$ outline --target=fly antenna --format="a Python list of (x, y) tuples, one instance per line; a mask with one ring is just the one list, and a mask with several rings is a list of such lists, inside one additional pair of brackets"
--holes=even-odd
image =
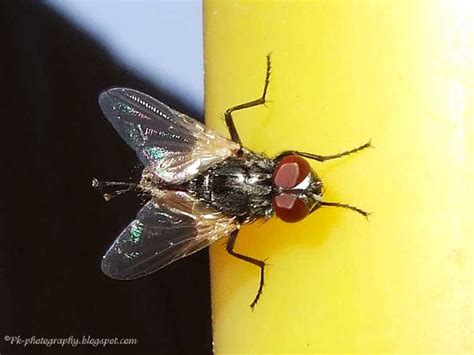
[(368, 218), (368, 217), (371, 213), (363, 210), (354, 206), (353, 206), (346, 204), (341, 203), (333, 202), (320, 201), (319, 204), (322, 206), (327, 206), (344, 208), (349, 209), (358, 213), (365, 217), (367, 220)]
[[(120, 182), (108, 181), (103, 181), (93, 178), (92, 183), (92, 187), (97, 189), (98, 191), (103, 192), (102, 197), (103, 195), (104, 200), (109, 201), (113, 198), (133, 190), (137, 188), (139, 184), (133, 183)], [(111, 193), (103, 191), (108, 188), (112, 188), (114, 189)]]

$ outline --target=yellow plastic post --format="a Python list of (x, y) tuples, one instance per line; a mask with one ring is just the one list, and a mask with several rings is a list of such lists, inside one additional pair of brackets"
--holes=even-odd
[(336, 153), (364, 143), (371, 138), (375, 147), (345, 158), (325, 163), (311, 163), (325, 183), (325, 200), (349, 203), (373, 212), (368, 221), (353, 212), (336, 208), (322, 208), (303, 221), (295, 224), (286, 224), (275, 218), (264, 224), (258, 223), (242, 228), (235, 250), (268, 262), (264, 292), (253, 313), (249, 306), (257, 290), (259, 279), (258, 268), (227, 255), (220, 240), (211, 249), (213, 328), (216, 354), (302, 353), (331, 352), (429, 352), (474, 353), (473, 313), (474, 203), (473, 182), (474, 10), (472, 1), (225, 1), (206, 0), (205, 4), (206, 118), (208, 125), (227, 135), (222, 113), (226, 108), (258, 97), (261, 93), (265, 71), (265, 54), (272, 52), (272, 74), (266, 107), (253, 108), (235, 113), (236, 124), (246, 147), (271, 156), (283, 150), (294, 149), (322, 154)]

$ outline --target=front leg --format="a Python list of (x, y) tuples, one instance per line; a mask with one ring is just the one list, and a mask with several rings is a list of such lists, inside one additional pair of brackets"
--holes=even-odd
[(250, 306), (252, 310), (258, 301), (262, 292), (264, 284), (264, 274), (265, 262), (236, 252), (234, 250), (235, 245), (237, 237), (239, 231), (235, 230), (229, 237), (227, 242), (226, 247), (227, 252), (233, 256), (242, 260), (250, 263), (259, 267), (260, 269), (260, 282), (258, 290), (256, 295)]
[(263, 105), (266, 101), (266, 97), (267, 89), (269, 84), (271, 71), (271, 53), (266, 56), (267, 60), (267, 64), (265, 80), (262, 96), (258, 99), (252, 101), (237, 105), (226, 110), (224, 115), (226, 124), (230, 134), (232, 140), (242, 146), (242, 143), (236, 128), (234, 122), (232, 115), (232, 112), (260, 105)]
[(275, 159), (277, 161), (284, 157), (288, 155), (296, 155), (304, 157), (310, 159), (322, 162), (325, 161), (338, 158), (349, 155), (367, 148), (372, 146), (370, 141), (362, 145), (353, 149), (342, 152), (337, 154), (324, 156), (310, 153), (291, 150), (285, 151), (279, 154)]

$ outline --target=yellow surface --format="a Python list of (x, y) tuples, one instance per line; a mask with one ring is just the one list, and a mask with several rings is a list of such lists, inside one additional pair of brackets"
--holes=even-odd
[(312, 164), (325, 183), (327, 200), (350, 203), (373, 212), (369, 222), (353, 212), (332, 208), (321, 209), (299, 224), (286, 224), (278, 220), (243, 227), (235, 250), (262, 259), (269, 257), (264, 292), (253, 313), (249, 307), (258, 286), (259, 276), (257, 268), (225, 254), (222, 240), (212, 247), (212, 287), (215, 354), (238, 353), (401, 352), (474, 352), (473, 315), (473, 175), (474, 9), (470, 1), (210, 1), (205, 1), (206, 116), (208, 125), (226, 133), (222, 115), (227, 107), (259, 97), (263, 83), (266, 53), (273, 52), (273, 72), (266, 106), (236, 113), (237, 125), (245, 146), (271, 156), (287, 148), (323, 154), (335, 153), (364, 143), (371, 137), (375, 148), (333, 162)]

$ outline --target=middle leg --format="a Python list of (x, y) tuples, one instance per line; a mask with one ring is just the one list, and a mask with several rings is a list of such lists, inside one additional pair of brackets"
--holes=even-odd
[(262, 96), (258, 99), (237, 105), (226, 110), (224, 115), (226, 124), (230, 134), (232, 140), (242, 146), (242, 143), (237, 130), (235, 126), (234, 121), (232, 116), (232, 112), (260, 105), (263, 105), (266, 101), (266, 97), (267, 89), (269, 84), (271, 71), (271, 54), (266, 55), (267, 63), (266, 74), (265, 81)]
[(237, 237), (239, 230), (235, 230), (229, 237), (226, 247), (227, 252), (233, 256), (242, 260), (250, 263), (259, 267), (260, 269), (260, 282), (258, 290), (256, 295), (250, 306), (253, 310), (259, 299), (263, 289), (264, 283), (264, 274), (265, 262), (262, 260), (260, 260), (235, 252), (234, 249)]

